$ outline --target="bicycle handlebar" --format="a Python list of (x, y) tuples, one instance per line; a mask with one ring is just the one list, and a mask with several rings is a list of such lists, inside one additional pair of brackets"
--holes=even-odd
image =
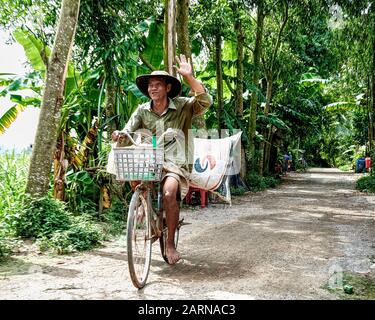
[[(145, 137), (152, 138), (152, 135), (149, 134), (141, 131), (134, 132), (126, 131), (120, 131), (119, 134), (119, 136), (125, 137), (129, 138), (130, 141), (133, 145), (138, 146), (141, 144), (135, 142), (131, 135), (133, 133), (144, 135)], [(162, 141), (162, 138), (167, 134), (173, 133), (177, 134), (175, 136), (179, 135), (178, 134), (176, 131), (170, 128), (167, 129), (167, 130), (160, 135), (157, 141), (158, 146)]]

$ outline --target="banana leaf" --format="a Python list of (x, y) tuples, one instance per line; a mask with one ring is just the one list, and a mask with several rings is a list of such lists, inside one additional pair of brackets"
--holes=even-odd
[(366, 107), (362, 105), (358, 105), (352, 102), (345, 102), (341, 101), (343, 102), (335, 102), (327, 105), (323, 107), (325, 111), (331, 112), (336, 111), (343, 111), (352, 110), (361, 111)]
[(26, 55), (31, 65), (34, 70), (41, 71), (44, 75), (45, 69), (46, 71), (46, 66), (44, 62), (43, 57), (47, 57), (51, 54), (51, 50), (46, 46), (30, 32), (27, 31), (20, 28), (18, 28), (13, 32), (13, 36), (17, 42), (23, 46)]
[(151, 65), (156, 69), (160, 70), (162, 65), (163, 57), (163, 46), (164, 28), (162, 23), (152, 22), (150, 25), (149, 32), (145, 43), (145, 47), (142, 53), (142, 57)]
[(18, 114), (24, 110), (24, 106), (20, 105), (22, 104), (18, 104), (11, 107), (0, 117), (0, 134), (4, 133), (7, 128), (14, 122), (17, 117)]

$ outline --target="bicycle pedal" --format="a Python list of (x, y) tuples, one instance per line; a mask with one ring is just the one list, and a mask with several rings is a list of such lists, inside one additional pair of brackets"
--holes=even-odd
[(185, 222), (183, 217), (179, 222), (178, 224), (179, 226), (188, 225), (192, 224), (193, 223)]
[(150, 237), (145, 237), (145, 241), (151, 240), (151, 243), (154, 243), (159, 237), (155, 235), (154, 235)]

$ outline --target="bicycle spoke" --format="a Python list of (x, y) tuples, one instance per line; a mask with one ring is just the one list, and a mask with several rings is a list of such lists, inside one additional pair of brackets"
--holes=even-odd
[(150, 225), (149, 217), (147, 213), (147, 205), (142, 195), (137, 193), (129, 209), (128, 224), (128, 257), (129, 267), (133, 283), (138, 288), (142, 287), (145, 283), (148, 273), (150, 263), (151, 249), (151, 242), (149, 238), (149, 223)]

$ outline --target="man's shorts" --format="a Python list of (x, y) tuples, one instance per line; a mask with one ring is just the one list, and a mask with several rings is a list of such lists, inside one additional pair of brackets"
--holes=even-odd
[(186, 194), (188, 193), (189, 187), (188, 176), (188, 172), (183, 168), (178, 167), (170, 163), (169, 164), (165, 164), (163, 169), (161, 182), (162, 181), (167, 177), (172, 177), (178, 181), (179, 187), (178, 197), (179, 201), (185, 198)]

